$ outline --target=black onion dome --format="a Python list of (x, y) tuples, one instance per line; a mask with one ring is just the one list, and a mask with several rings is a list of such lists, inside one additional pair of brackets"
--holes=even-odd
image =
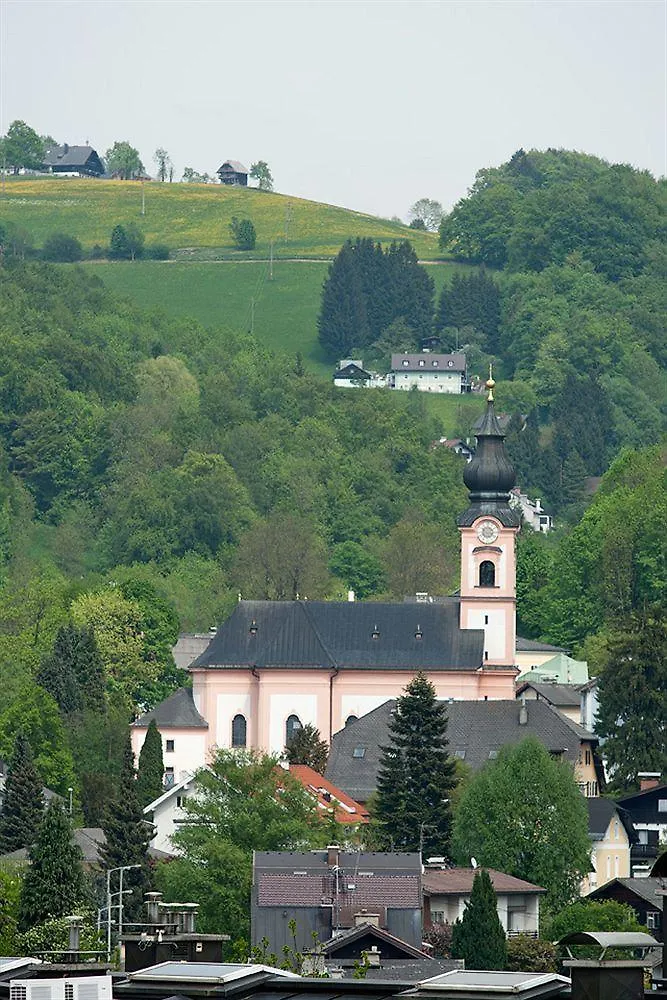
[(490, 393), (485, 414), (479, 428), (476, 432), (477, 444), (476, 453), (463, 472), (463, 479), (470, 492), (470, 500), (472, 504), (500, 502), (506, 504), (516, 481), (515, 469), (505, 453), (503, 434), (495, 414), (492, 393)]

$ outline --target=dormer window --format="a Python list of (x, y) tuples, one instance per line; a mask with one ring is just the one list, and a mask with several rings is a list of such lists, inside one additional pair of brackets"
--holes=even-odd
[(454, 366), (454, 362), (451, 360), (449, 360), (448, 363), (448, 367), (452, 368)]
[(420, 367), (424, 367), (425, 365), (425, 360), (421, 359), (420, 359), (418, 363)]
[(257, 634), (258, 627), (255, 619), (253, 619), (250, 624), (249, 629), (249, 634), (253, 636)]
[(419, 624), (417, 627), (415, 633), (415, 640), (420, 641), (421, 641), (423, 637), (423, 633)]
[(380, 634), (377, 624), (374, 627), (372, 634), (372, 639), (375, 640), (379, 640)]
[(404, 359), (402, 362), (403, 367), (409, 367), (409, 361), (408, 359)]
[(439, 363), (438, 360), (433, 360), (432, 362), (432, 366), (434, 367), (438, 367)]

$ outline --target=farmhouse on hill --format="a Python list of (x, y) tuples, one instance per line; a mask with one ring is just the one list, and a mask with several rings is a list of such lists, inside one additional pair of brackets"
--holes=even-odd
[(95, 149), (87, 145), (76, 145), (72, 146), (65, 144), (53, 146), (46, 150), (44, 158), (44, 169), (50, 173), (81, 176), (102, 176), (105, 172), (105, 166)]
[(448, 354), (422, 353), (406, 353), (400, 354), (392, 354), (389, 382), (392, 388), (398, 390), (409, 390), (415, 388), (420, 391), (454, 394), (460, 394), (468, 391), (469, 387), (466, 376), (466, 355), (461, 353)]
[(242, 186), (247, 187), (248, 181), (248, 170), (241, 162), (234, 160), (225, 160), (217, 170), (217, 174), (221, 183), (230, 186)]

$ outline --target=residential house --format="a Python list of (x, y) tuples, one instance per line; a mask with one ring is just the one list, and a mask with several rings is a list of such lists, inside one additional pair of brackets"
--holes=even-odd
[(535, 532), (546, 533), (553, 527), (553, 518), (543, 509), (540, 497), (532, 500), (517, 487), (511, 491), (510, 500), (510, 505), (517, 507), (521, 510), (523, 521), (532, 528)]
[(446, 437), (442, 437), (438, 441), (434, 443), (433, 447), (440, 446), (445, 447), (466, 460), (466, 462), (470, 462), (474, 454), (474, 449), (468, 440), (464, 440), (460, 438), (447, 439)]
[(581, 710), (581, 697), (579, 687), (574, 685), (551, 683), (541, 683), (533, 681), (517, 682), (516, 698), (524, 698), (528, 701), (535, 700), (542, 700), (574, 722), (580, 724)]
[(347, 359), (339, 362), (339, 366), (333, 376), (334, 386), (346, 388), (360, 388), (367, 387), (370, 383), (372, 379), (372, 374), (363, 368), (363, 361)]
[(416, 354), (406, 353), (400, 354), (392, 354), (391, 360), (390, 387), (397, 390), (409, 390), (414, 387), (420, 391), (455, 394), (465, 392), (467, 388), (466, 369), (466, 356), (462, 354), (438, 354), (425, 352)]
[[(256, 945), (266, 937), (271, 952), (281, 955), (284, 945), (294, 946), (301, 951), (313, 949), (313, 933), (319, 941), (328, 941), (340, 931), (352, 929), (361, 922), (373, 923), (415, 948), (421, 947), (422, 931), (421, 904), (421, 857), (419, 853), (388, 853), (344, 851), (336, 846), (322, 851), (294, 852), (254, 852), (251, 904), (251, 944)], [(296, 925), (296, 943), (289, 925), (292, 920)]]
[(580, 724), (589, 730), (594, 731), (598, 712), (598, 677), (592, 677), (587, 683), (579, 685), (580, 699)]
[(46, 150), (44, 158), (44, 169), (51, 173), (78, 176), (102, 176), (105, 172), (105, 165), (95, 150), (87, 144), (70, 146), (66, 144), (53, 146)]
[[(568, 654), (569, 650), (544, 642), (517, 636), (516, 641), (516, 649), (515, 664), (519, 668), (521, 680), (526, 673), (531, 673), (540, 669), (541, 665), (560, 653)], [(540, 676), (532, 676), (531, 679), (539, 680)]]
[(667, 784), (660, 783), (660, 773), (646, 772), (639, 775), (640, 783), (640, 791), (618, 798), (617, 803), (630, 815), (639, 839), (632, 849), (632, 875), (647, 874), (659, 853), (659, 845), (667, 843)]
[(369, 815), (367, 809), (344, 792), (323, 776), (307, 765), (290, 763), (289, 772), (317, 802), (318, 809), (324, 814), (333, 812), (335, 821), (347, 827), (363, 825), (369, 823)]
[(248, 182), (248, 170), (241, 162), (234, 160), (225, 160), (216, 172), (222, 184), (233, 186), (247, 186)]
[[(99, 870), (104, 867), (101, 855), (101, 849), (107, 841), (104, 831), (100, 828), (89, 828), (85, 827), (72, 829), (72, 841), (80, 848), (82, 855), (82, 864), (85, 870)], [(28, 849), (22, 848), (0, 856), (0, 866), (7, 864), (23, 865), (30, 863)], [(166, 855), (150, 846), (149, 853), (157, 859), (163, 859)]]
[[(434, 924), (453, 923), (463, 916), (466, 904), (470, 901), (476, 868), (447, 868), (428, 863), (425, 868), (422, 880), (424, 902), (423, 909), (425, 930)], [(540, 897), (545, 892), (543, 888), (521, 879), (492, 869), (487, 869), (496, 893), (499, 919), (508, 937), (521, 933), (538, 937)]]
[(631, 873), (631, 846), (636, 839), (636, 834), (629, 814), (611, 799), (595, 797), (587, 797), (589, 835), (592, 845), (591, 859), (592, 869), (582, 883), (582, 894), (586, 895), (611, 879), (620, 877), (627, 878)]
[[(523, 670), (517, 679), (517, 683), (535, 681), (539, 683), (572, 684), (580, 685), (588, 682), (588, 666), (586, 661), (578, 661), (573, 659), (562, 650), (540, 662), (534, 662), (529, 669)], [(539, 650), (534, 650), (532, 654), (534, 660), (538, 659)], [(532, 641), (524, 639), (524, 643)], [(548, 644), (540, 644), (544, 647)]]
[[(513, 699), (492, 701), (447, 701), (449, 751), (476, 771), (490, 760), (496, 759), (503, 746), (516, 744), (529, 735), (538, 738), (552, 755), (570, 762), (583, 795), (597, 795), (605, 783), (602, 767), (597, 755), (598, 738), (542, 701), (520, 703)], [(350, 722), (333, 737), (326, 775), (334, 784), (343, 789), (357, 801), (366, 803), (376, 789), (382, 747), (389, 743), (389, 726), (395, 703), (392, 699), (366, 715)]]
[(615, 877), (591, 891), (587, 898), (596, 901), (613, 900), (631, 906), (638, 919), (657, 940), (663, 941), (662, 918), (665, 897), (662, 886), (663, 880), (655, 877)]
[(399, 980), (411, 979), (420, 980), (438, 975), (455, 968), (461, 968), (464, 964), (462, 960), (435, 959), (420, 947), (416, 947), (396, 937), (374, 923), (378, 916), (358, 914), (356, 927), (342, 931), (317, 947), (316, 952), (321, 971), (326, 970), (330, 976), (354, 976), (360, 967), (365, 968), (364, 979)]
[(160, 796), (146, 806), (143, 811), (146, 821), (152, 825), (154, 833), (151, 839), (151, 847), (166, 854), (177, 855), (179, 851), (171, 839), (187, 816), (183, 806), (185, 801), (194, 794), (194, 780), (192, 775), (188, 775), (166, 788)]
[(200, 714), (195, 706), (192, 690), (188, 687), (176, 691), (154, 709), (146, 713), (131, 725), (131, 738), (134, 751), (137, 758), (146, 735), (150, 722), (154, 720), (160, 732), (163, 743), (163, 756), (165, 767), (164, 781), (167, 788), (190, 776), (199, 768), (206, 764), (208, 748), (209, 724)]

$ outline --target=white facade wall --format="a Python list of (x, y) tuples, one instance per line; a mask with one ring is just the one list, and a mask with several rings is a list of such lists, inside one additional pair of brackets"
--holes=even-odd
[(405, 371), (397, 370), (393, 373), (394, 377), (394, 389), (401, 390), (409, 390), (414, 386), (420, 391), (439, 392), (453, 394), (461, 394), (462, 376), (460, 371), (449, 371), (442, 369), (435, 371), (425, 369), (424, 371)]
[[(498, 916), (505, 932), (522, 932), (537, 933), (539, 929), (539, 895), (535, 893), (497, 893)], [(446, 895), (430, 897), (431, 916), (434, 923), (442, 922), (453, 923), (463, 916), (466, 904), (471, 897), (464, 895)]]
[(232, 744), (232, 721), (238, 713), (245, 717), (248, 735), (252, 709), (250, 693), (234, 692), (235, 693), (217, 694), (216, 729), (216, 746), (229, 748)]
[[(207, 731), (203, 729), (173, 729), (162, 726), (160, 733), (162, 738), (163, 754), (165, 769), (165, 780), (177, 783), (207, 764), (206, 742), (207, 738)], [(131, 731), (133, 751), (137, 762), (148, 729), (142, 728), (133, 728)], [(173, 740), (173, 750), (167, 749), (171, 744)]]
[(152, 821), (156, 831), (154, 838), (150, 841), (150, 846), (154, 849), (173, 854), (180, 853), (173, 844), (171, 839), (186, 815), (182, 806), (183, 801), (193, 795), (193, 785), (190, 783), (170, 796), (153, 810)]

